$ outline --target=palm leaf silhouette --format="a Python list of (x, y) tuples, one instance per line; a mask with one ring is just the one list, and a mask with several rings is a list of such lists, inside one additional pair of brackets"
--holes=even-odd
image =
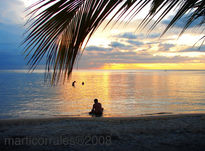
[(65, 78), (69, 76), (71, 73), (76, 60), (80, 53), (82, 53), (87, 43), (92, 35), (106, 18), (115, 10), (116, 13), (113, 16), (109, 21), (108, 24), (114, 19), (118, 21), (123, 17), (129, 21), (148, 5), (151, 4), (151, 8), (146, 17), (142, 21), (139, 26), (139, 28), (145, 28), (156, 15), (160, 15), (150, 27), (149, 30), (153, 30), (162, 19), (173, 9), (177, 9), (175, 15), (162, 33), (162, 35), (178, 21), (183, 16), (188, 13), (189, 15), (186, 24), (181, 32), (181, 34), (189, 27), (192, 22), (201, 17), (204, 19), (196, 26), (202, 26), (205, 21), (205, 0), (40, 0), (40, 1), (32, 5), (28, 8), (30, 17), (28, 21), (29, 26), (26, 32), (26, 37), (23, 42), (24, 45), (26, 58), (29, 58), (28, 65), (30, 65), (30, 69), (35, 69), (43, 57), (46, 56), (46, 69), (48, 74), (53, 68), (52, 81), (53, 84), (58, 82), (61, 76)]

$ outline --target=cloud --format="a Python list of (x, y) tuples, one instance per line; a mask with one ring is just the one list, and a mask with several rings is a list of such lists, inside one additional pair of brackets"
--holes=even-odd
[(145, 34), (136, 34), (129, 32), (125, 32), (125, 33), (117, 35), (117, 36), (115, 37), (122, 38), (130, 40), (138, 40), (136, 39), (140, 40), (147, 39), (147, 38), (152, 39), (159, 38), (160, 37), (160, 33), (155, 33), (147, 35)]
[[(174, 63), (183, 62), (189, 60), (191, 60), (191, 58), (179, 56), (170, 57), (164, 56), (155, 55), (155, 56), (151, 54), (142, 52), (144, 53), (127, 52), (126, 53), (122, 52), (112, 52), (114, 53), (106, 54), (100, 54), (100, 55), (103, 59), (103, 61), (106, 57), (108, 63)], [(97, 59), (100, 60), (100, 58)]]
[[(180, 28), (184, 28), (184, 27), (186, 24), (189, 18), (188, 19), (188, 15), (189, 14), (185, 15), (177, 21), (174, 25), (174, 27)], [(195, 27), (195, 26), (200, 24), (204, 19), (203, 17), (199, 17), (199, 18), (192, 22), (188, 28), (190, 28)], [(168, 25), (174, 16), (172, 16), (167, 19), (162, 21), (162, 24)]]
[(130, 32), (126, 32), (126, 33), (121, 34), (116, 37), (123, 38), (132, 39), (136, 39), (137, 37), (138, 36)]
[(160, 44), (159, 47), (160, 50), (158, 51), (169, 51), (170, 47), (171, 48), (176, 46), (173, 44), (168, 44), (164, 43), (166, 44)]
[(125, 33), (117, 35), (116, 37), (120, 38), (131, 39), (144, 38), (145, 38), (145, 35), (143, 34), (135, 34), (132, 32), (125, 32)]
[(0, 0), (0, 13), (1, 11), (0, 16), (0, 23), (11, 24), (20, 24), (24, 23), (24, 21), (25, 11), (24, 13), (25, 8), (24, 3), (20, 0)]
[(131, 40), (127, 40), (128, 43), (133, 45), (136, 46), (140, 46), (144, 44), (145, 43), (137, 41)]
[(111, 49), (113, 48), (108, 48), (95, 46), (88, 46), (87, 48), (86, 46), (86, 51), (105, 51), (105, 52), (113, 50)]
[(160, 37), (160, 33), (153, 33), (155, 34), (150, 34), (149, 33), (148, 38), (154, 39), (155, 38), (159, 38)]
[(133, 47), (130, 45), (126, 45), (122, 43), (118, 42), (111, 42), (110, 46), (114, 49), (115, 48), (117, 48), (125, 50), (131, 50)]
[(181, 52), (205, 52), (205, 45), (203, 45), (199, 47), (190, 47), (180, 51)]
[[(180, 56), (175, 56), (171, 57), (165, 56), (154, 55), (144, 52), (138, 52), (140, 53), (132, 52), (124, 52), (116, 51), (112, 51), (108, 53), (98, 53), (96, 56), (96, 53), (94, 53), (84, 54), (80, 60), (79, 64), (78, 62), (79, 68), (97, 68), (102, 66), (106, 63), (180, 63), (192, 61), (193, 58)], [(197, 60), (196, 58), (195, 60)]]

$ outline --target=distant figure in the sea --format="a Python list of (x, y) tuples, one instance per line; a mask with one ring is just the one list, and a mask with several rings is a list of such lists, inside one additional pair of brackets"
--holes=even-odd
[(84, 82), (82, 82), (82, 85), (84, 85)]
[(90, 115), (101, 116), (102, 116), (103, 112), (103, 109), (101, 103), (98, 102), (98, 99), (94, 99), (94, 102), (93, 107), (91, 111), (92, 112), (89, 112)]
[(72, 84), (73, 87), (75, 87), (75, 85), (76, 81), (73, 81)]

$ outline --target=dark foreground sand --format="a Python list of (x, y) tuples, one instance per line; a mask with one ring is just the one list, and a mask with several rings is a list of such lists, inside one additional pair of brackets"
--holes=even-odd
[(91, 151), (89, 150), (106, 151), (112, 150), (121, 151), (131, 151), (129, 150), (145, 151), (149, 150), (158, 151), (201, 151), (205, 151), (205, 114), (187, 114), (185, 115), (169, 115), (151, 116), (141, 117), (119, 118), (72, 118), (70, 117), (42, 119), (0, 120), (0, 151), (13, 150), (35, 151), (39, 150), (44, 151), (53, 151), (82, 150)]

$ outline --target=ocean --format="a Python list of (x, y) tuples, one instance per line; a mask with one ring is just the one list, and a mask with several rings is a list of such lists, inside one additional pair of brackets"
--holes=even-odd
[[(77, 117), (89, 117), (88, 112), (92, 109), (93, 101), (96, 97), (104, 108), (104, 117), (132, 117), (144, 115), (190, 113), (205, 113), (205, 71), (191, 71), (157, 70), (112, 70), (108, 71), (102, 70), (78, 70), (74, 71), (70, 79), (53, 87), (44, 82), (44, 71), (38, 70), (32, 73), (29, 73), (25, 70), (0, 70), (0, 119), (33, 118), (60, 117), (68, 116)], [(76, 81), (75, 87), (71, 86), (73, 81)], [(81, 85), (83, 81), (85, 85)]]

